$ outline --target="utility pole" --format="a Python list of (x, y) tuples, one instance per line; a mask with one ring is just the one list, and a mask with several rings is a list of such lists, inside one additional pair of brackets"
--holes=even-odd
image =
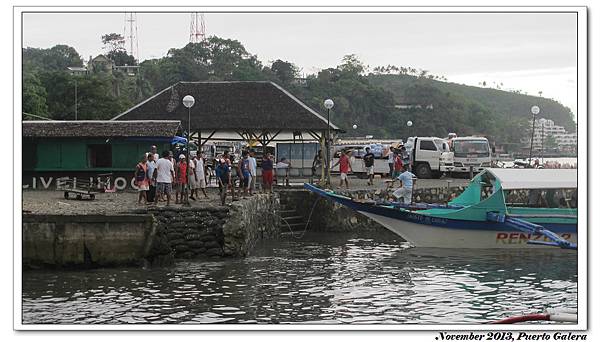
[(77, 90), (77, 80), (75, 77), (75, 121), (79, 120), (78, 119), (78, 111), (77, 106), (78, 108)]
[(126, 46), (129, 45), (129, 49), (128, 53), (133, 56), (137, 63), (139, 59), (138, 31), (137, 22), (137, 13), (133, 12), (125, 12), (124, 35), (125, 40), (126, 38)]

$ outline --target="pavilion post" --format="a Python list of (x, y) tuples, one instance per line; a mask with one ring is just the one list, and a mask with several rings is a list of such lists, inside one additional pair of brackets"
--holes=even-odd
[[(326, 151), (327, 145), (325, 139), (325, 134), (324, 132), (321, 136), (320, 142), (321, 148), (321, 158), (326, 159), (324, 158), (328, 158), (328, 154), (327, 149)], [(328, 161), (326, 160), (322, 160), (321, 165), (321, 173), (320, 182), (321, 184), (325, 184), (327, 175), (327, 171), (326, 168), (328, 165)]]

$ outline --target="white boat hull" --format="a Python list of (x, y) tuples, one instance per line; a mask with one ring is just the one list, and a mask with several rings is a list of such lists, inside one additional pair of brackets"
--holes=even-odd
[[(482, 222), (482, 229), (472, 229), (449, 228), (401, 220), (363, 211), (358, 211), (362, 214), (370, 218), (417, 247), (442, 248), (500, 248), (504, 249), (509, 248), (521, 249), (526, 248), (556, 248), (530, 244), (526, 242), (530, 240), (550, 241), (541, 234), (530, 234), (518, 231), (497, 231), (485, 229), (485, 222)], [(570, 242), (577, 243), (577, 233), (564, 233), (560, 235)]]

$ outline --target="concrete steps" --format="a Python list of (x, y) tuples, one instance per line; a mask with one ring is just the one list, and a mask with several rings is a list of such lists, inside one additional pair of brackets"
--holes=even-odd
[(306, 218), (298, 213), (296, 209), (291, 206), (293, 205), (284, 201), (280, 203), (281, 208), (277, 213), (282, 219), (279, 227), (281, 232), (289, 232), (289, 230), (302, 230), (306, 227), (307, 223)]

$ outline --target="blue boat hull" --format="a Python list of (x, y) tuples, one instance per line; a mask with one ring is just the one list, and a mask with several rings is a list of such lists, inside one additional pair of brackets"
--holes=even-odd
[[(545, 235), (536, 233), (527, 233), (516, 230), (503, 222), (475, 221), (443, 218), (439, 218), (421, 214), (417, 211), (412, 211), (391, 207), (356, 202), (349, 198), (335, 195), (318, 188), (310, 186), (306, 188), (320, 195), (356, 211), (372, 219), (417, 247), (448, 248), (548, 248), (544, 246), (528, 244), (528, 241), (549, 241)], [(577, 243), (577, 224), (543, 224), (546, 229), (550, 230), (569, 242)]]

